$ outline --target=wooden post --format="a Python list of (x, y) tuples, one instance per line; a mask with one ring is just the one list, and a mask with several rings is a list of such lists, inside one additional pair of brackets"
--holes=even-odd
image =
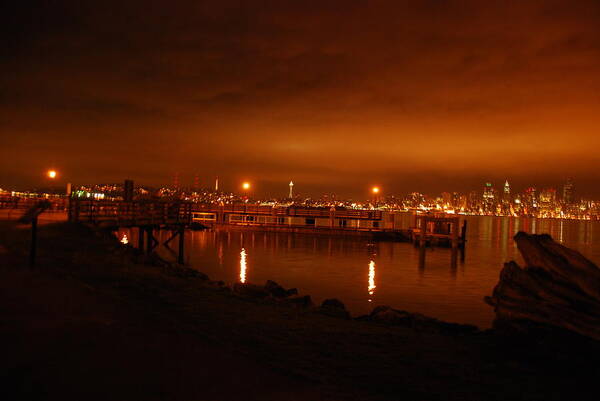
[(138, 248), (143, 254), (144, 250), (144, 228), (141, 226), (139, 226), (138, 229)]
[(146, 252), (148, 255), (152, 252), (153, 244), (153, 238), (152, 231), (153, 231), (151, 226), (148, 226), (146, 229)]
[(330, 228), (334, 228), (335, 218), (335, 208), (333, 207), (331, 207), (329, 213), (329, 222)]
[(467, 222), (467, 221), (468, 220), (463, 220), (463, 224), (461, 230), (461, 234), (462, 246), (464, 247), (466, 243)]
[(37, 223), (38, 219), (36, 215), (31, 221), (31, 233), (30, 256), (29, 265), (32, 270), (35, 266), (36, 253), (37, 237)]
[(451, 242), (452, 250), (455, 251), (458, 246), (459, 238), (458, 234), (459, 226), (459, 219), (457, 216), (451, 224)]
[(184, 234), (185, 230), (183, 226), (184, 225), (180, 225), (179, 230), (179, 244), (178, 259), (178, 263), (180, 264), (184, 264)]
[(421, 225), (419, 243), (420, 248), (424, 248), (426, 244), (426, 239), (427, 223), (427, 219), (424, 215), (420, 220), (421, 221)]
[(79, 221), (80, 206), (80, 202), (78, 199), (75, 203), (74, 221), (77, 222)]

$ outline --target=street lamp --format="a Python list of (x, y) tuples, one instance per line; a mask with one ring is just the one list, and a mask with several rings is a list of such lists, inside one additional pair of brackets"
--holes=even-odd
[(53, 170), (49, 170), (47, 173), (47, 175), (50, 179), (54, 179), (56, 178), (58, 174), (57, 171)]
[(249, 201), (249, 193), (251, 186), (252, 185), (248, 182), (243, 182), (242, 184), (242, 188), (245, 194), (244, 198), (246, 203)]
[(373, 202), (375, 206), (376, 207), (377, 207), (378, 199), (379, 201), (378, 196), (380, 192), (380, 188), (376, 186), (373, 186), (371, 192), (372, 190), (373, 198)]

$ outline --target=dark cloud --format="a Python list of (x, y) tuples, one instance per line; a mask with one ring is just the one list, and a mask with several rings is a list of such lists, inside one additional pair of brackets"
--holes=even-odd
[[(190, 178), (199, 173), (208, 182), (217, 174), (232, 186), (241, 177), (252, 177), (264, 193), (275, 192), (291, 178), (308, 191), (334, 191), (358, 197), (371, 182), (381, 182), (392, 192), (468, 190), (487, 177), (500, 180), (506, 177), (523, 186), (537, 182), (560, 184), (568, 174), (587, 184), (600, 178), (596, 171), (600, 96), (600, 3), (593, 1), (482, 2), (478, 1), (179, 1), (169, 3), (154, 1), (89, 2), (71, 1), (12, 2), (1, 5), (0, 92), (0, 186), (40, 184), (40, 173), (49, 163), (66, 172), (72, 182), (117, 181), (127, 176), (153, 185), (169, 181), (174, 170)], [(589, 195), (599, 196), (600, 192), (590, 185)]]

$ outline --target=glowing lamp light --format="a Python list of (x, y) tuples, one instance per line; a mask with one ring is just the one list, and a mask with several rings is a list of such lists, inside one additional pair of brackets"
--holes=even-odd
[(245, 182), (242, 184), (242, 188), (245, 190), (251, 189), (250, 188), (250, 184), (249, 182)]
[(47, 172), (47, 176), (52, 179), (55, 179), (57, 176), (57, 172), (54, 170), (50, 170)]
[(378, 194), (380, 192), (380, 188), (378, 187), (374, 187), (373, 186), (372, 191), (374, 194)]

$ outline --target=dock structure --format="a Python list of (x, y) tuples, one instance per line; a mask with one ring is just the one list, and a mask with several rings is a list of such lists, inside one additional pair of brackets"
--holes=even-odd
[(421, 246), (428, 245), (449, 245), (453, 248), (463, 247), (466, 241), (466, 220), (462, 220), (462, 227), (460, 216), (456, 215), (440, 214), (415, 214), (415, 222), (414, 227), (410, 229), (411, 236), (411, 240)]
[(154, 235), (154, 230), (162, 229), (171, 230), (171, 235), (162, 245), (168, 245), (174, 238), (179, 237), (178, 246), (178, 262), (183, 265), (184, 261), (185, 228), (190, 226), (192, 213), (192, 204), (188, 202), (123, 201), (99, 200), (81, 200), (73, 198), (69, 203), (68, 218), (69, 222), (80, 222), (115, 230), (122, 228), (138, 228), (138, 249), (150, 255), (160, 243)]
[(138, 249), (151, 253), (159, 243), (152, 233), (156, 229), (169, 230), (173, 233), (165, 243), (166, 245), (179, 235), (179, 261), (183, 263), (185, 228), (207, 228), (232, 227), (251, 230), (330, 235), (352, 235), (367, 236), (374, 239), (404, 241), (412, 240), (424, 249), (426, 245), (451, 245), (453, 249), (462, 248), (465, 242), (465, 225), (461, 229), (459, 216), (423, 214), (415, 214), (414, 227), (403, 227), (398, 212), (375, 210), (363, 210), (328, 207), (321, 208), (290, 206), (272, 206), (241, 204), (208, 204), (180, 201), (139, 200), (125, 201), (78, 199), (74, 198), (69, 202), (68, 215), (69, 221), (86, 223), (113, 229), (126, 228), (138, 228)]
[(420, 267), (425, 267), (425, 250), (427, 245), (433, 246), (437, 245), (448, 246), (452, 247), (451, 256), (451, 267), (456, 268), (458, 253), (460, 250), (461, 261), (464, 261), (464, 249), (466, 241), (466, 236), (467, 222), (463, 219), (461, 227), (461, 218), (457, 215), (453, 215), (433, 213), (421, 214), (416, 213), (415, 216), (414, 226), (410, 230), (411, 241), (420, 248), (419, 263)]
[(386, 217), (384, 212), (375, 210), (360, 210), (336, 208), (317, 208), (289, 206), (269, 206), (238, 204), (221, 205), (197, 204), (192, 213), (192, 221), (208, 226), (225, 225), (272, 228), (280, 228), (288, 231), (295, 228), (309, 229), (313, 231), (323, 230), (328, 231), (334, 230), (352, 232), (381, 232), (395, 230), (394, 221)]
[(171, 227), (193, 227), (206, 228), (224, 226), (244, 228), (257, 230), (349, 235), (369, 235), (375, 237), (408, 241), (408, 230), (398, 227), (395, 213), (376, 210), (361, 210), (338, 208), (319, 208), (288, 206), (271, 206), (240, 204), (207, 204), (179, 201), (153, 201), (137, 200), (133, 201), (87, 200), (72, 199), (69, 208), (69, 220), (107, 227), (152, 227), (156, 228)]

